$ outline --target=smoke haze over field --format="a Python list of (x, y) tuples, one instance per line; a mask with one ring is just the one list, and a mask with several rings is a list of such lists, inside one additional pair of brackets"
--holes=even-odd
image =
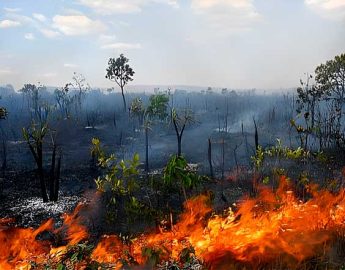
[(62, 86), (71, 80), (74, 71), (84, 74), (91, 86), (104, 88), (113, 87), (112, 83), (105, 79), (105, 69), (109, 57), (117, 57), (121, 52), (127, 56), (136, 73), (133, 84), (138, 85), (193, 85), (226, 87), (235, 89), (244, 88), (278, 89), (296, 86), (306, 72), (312, 72), (317, 65), (345, 51), (345, 2), (341, 0), (304, 0), (297, 1), (275, 0), (190, 0), (186, 1), (178, 0), (101, 0), (45, 1), (3, 0), (0, 4), (0, 31), (2, 38), (0, 44), (0, 84), (12, 83), (17, 90), (25, 83), (35, 83), (40, 82), (46, 85)]

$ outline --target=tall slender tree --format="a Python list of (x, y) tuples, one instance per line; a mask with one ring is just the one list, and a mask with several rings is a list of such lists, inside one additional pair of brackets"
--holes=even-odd
[(126, 58), (122, 53), (117, 59), (111, 57), (108, 61), (108, 67), (106, 70), (106, 78), (114, 82), (120, 87), (123, 101), (123, 109), (125, 113), (127, 109), (126, 102), (126, 101), (124, 93), (124, 88), (127, 83), (128, 85), (128, 82), (133, 80), (133, 77), (135, 73), (128, 63), (130, 59)]
[(145, 171), (149, 171), (149, 157), (148, 153), (149, 145), (149, 131), (151, 130), (151, 126), (154, 124), (155, 120), (165, 121), (168, 116), (167, 112), (169, 100), (169, 96), (163, 93), (158, 93), (150, 96), (149, 103), (146, 108), (143, 104), (142, 100), (139, 98), (134, 99), (131, 104), (131, 115), (139, 118), (139, 125), (143, 127), (145, 132)]

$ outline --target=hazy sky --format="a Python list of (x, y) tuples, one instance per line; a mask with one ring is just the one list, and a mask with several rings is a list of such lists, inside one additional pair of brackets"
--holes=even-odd
[(18, 89), (25, 83), (35, 83), (40, 82), (46, 85), (61, 86), (70, 81), (74, 71), (84, 74), (91, 86), (108, 87), (114, 85), (105, 79), (105, 71), (109, 57), (117, 57), (121, 52), (127, 56), (136, 73), (132, 84), (158, 84), (171, 85), (175, 84), (224, 87), (233, 88), (283, 88), (296, 86), (305, 72), (312, 72), (317, 65), (341, 53), (345, 53), (345, 0), (0, 0), (0, 84), (12, 83)]

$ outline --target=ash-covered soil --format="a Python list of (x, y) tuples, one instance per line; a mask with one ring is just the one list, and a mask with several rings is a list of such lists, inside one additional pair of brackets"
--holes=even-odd
[(57, 202), (53, 202), (43, 203), (40, 193), (39, 183), (35, 171), (21, 172), (10, 170), (6, 172), (5, 177), (1, 179), (2, 192), (0, 199), (0, 218), (11, 218), (15, 219), (15, 225), (22, 227), (37, 227), (44, 221), (53, 217), (57, 224), (61, 222), (62, 214), (73, 210), (78, 203), (86, 203), (90, 201), (95, 191), (94, 179), (92, 170), (86, 167), (82, 168), (75, 168), (75, 170), (68, 170), (62, 172), (60, 185), (59, 198)]

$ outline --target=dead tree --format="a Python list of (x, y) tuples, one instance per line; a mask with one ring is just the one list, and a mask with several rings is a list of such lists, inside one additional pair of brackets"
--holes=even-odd
[(253, 119), (255, 130), (255, 137), (254, 135), (255, 139), (255, 150), (258, 150), (259, 146), (258, 137), (258, 131), (256, 122), (254, 118)]
[(225, 171), (225, 140), (223, 135), (222, 140), (222, 179), (224, 179)]
[(50, 201), (52, 201), (56, 202), (58, 199), (58, 195), (60, 183), (59, 184), (60, 180), (61, 160), (61, 153), (60, 153), (56, 164), (56, 160), (57, 146), (55, 142), (55, 139), (52, 138), (53, 149), (52, 154), (51, 164), (50, 173), (50, 183), (49, 187), (50, 187), (49, 197)]
[[(2, 143), (3, 149), (3, 161), (1, 169), (2, 169), (2, 180), (4, 180), (5, 176), (5, 172), (7, 164), (7, 147), (5, 139), (3, 139), (3, 145)], [(0, 107), (0, 121), (6, 119), (8, 113), (5, 107)], [(0, 196), (2, 193), (3, 188), (2, 184), (3, 184), (0, 180)]]
[(212, 161), (212, 145), (210, 137), (208, 140), (208, 159), (210, 171), (210, 175), (212, 179), (214, 176)]

